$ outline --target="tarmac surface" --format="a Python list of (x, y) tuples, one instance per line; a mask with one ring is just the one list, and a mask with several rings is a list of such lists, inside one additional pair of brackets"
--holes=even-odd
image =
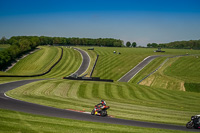
[(154, 59), (160, 56), (161, 55), (155, 55), (153, 56), (149, 56), (146, 58), (136, 66), (127, 73), (117, 81), (121, 82), (129, 82), (129, 80), (130, 80), (140, 71), (149, 63)]
[(82, 74), (88, 69), (90, 62), (90, 58), (88, 54), (83, 50), (77, 48), (73, 48), (76, 50), (80, 52), (82, 57), (82, 63), (78, 70), (75, 72), (78, 76)]

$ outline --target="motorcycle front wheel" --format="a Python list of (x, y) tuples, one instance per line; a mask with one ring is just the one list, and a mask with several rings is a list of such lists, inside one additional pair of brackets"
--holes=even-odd
[(186, 128), (192, 129), (194, 125), (193, 122), (189, 122), (186, 124)]
[(91, 115), (94, 115), (95, 114), (95, 110), (93, 109), (91, 113)]

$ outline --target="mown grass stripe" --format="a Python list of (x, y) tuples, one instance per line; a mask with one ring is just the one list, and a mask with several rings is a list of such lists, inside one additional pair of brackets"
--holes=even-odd
[(85, 84), (81, 84), (79, 87), (79, 88), (77, 92), (78, 97), (83, 98), (87, 98), (86, 93), (86, 89), (87, 85)]
[(94, 98), (99, 98), (99, 84), (95, 83), (93, 83), (92, 92), (93, 99)]
[(68, 93), (68, 97), (73, 98), (79, 98), (77, 96), (77, 92), (79, 88), (80, 84), (81, 85), (80, 81), (79, 83), (73, 83), (71, 88), (69, 89)]
[(111, 89), (111, 84), (105, 83), (105, 93), (106, 97), (110, 98), (114, 98), (113, 97)]

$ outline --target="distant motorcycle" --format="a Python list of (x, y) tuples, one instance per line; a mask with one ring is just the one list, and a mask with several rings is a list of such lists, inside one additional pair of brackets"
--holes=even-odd
[(94, 109), (91, 111), (91, 115), (105, 116), (107, 116), (107, 109), (111, 108), (109, 106), (105, 106), (101, 108), (100, 106), (95, 105)]
[(192, 116), (191, 118), (191, 122), (190, 120), (186, 125), (186, 128), (193, 129), (191, 128), (200, 129), (200, 115), (195, 115), (197, 116)]

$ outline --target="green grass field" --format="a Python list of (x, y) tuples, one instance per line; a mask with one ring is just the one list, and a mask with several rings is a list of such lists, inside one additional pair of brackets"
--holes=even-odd
[(41, 77), (44, 78), (61, 78), (67, 76), (68, 76), (76, 71), (77, 71), (80, 66), (82, 62), (81, 54), (76, 50), (72, 49), (74, 48), (69, 48), (63, 47), (63, 57), (61, 61), (50, 71), (51, 72)]
[[(167, 61), (162, 68), (160, 68), (157, 72), (150, 76), (148, 78), (141, 82), (142, 85), (145, 85), (150, 86), (156, 88), (160, 88), (177, 90), (190, 91), (199, 92), (199, 88), (198, 85), (194, 85), (200, 83), (200, 70), (199, 72), (200, 66), (200, 60), (197, 55), (193, 56), (188, 56), (172, 58)], [(154, 70), (152, 69), (150, 69), (150, 65), (149, 64), (146, 68), (150, 71), (147, 72)], [(186, 83), (187, 83), (187, 85), (183, 85)], [(142, 71), (143, 73), (145, 72), (143, 71)], [(192, 89), (189, 88), (192, 87)]]
[[(153, 55), (161, 55), (163, 54), (172, 55), (187, 54), (185, 53), (191, 54), (195, 54), (200, 53), (198, 50), (182, 50), (166, 49), (162, 49), (166, 51), (165, 53), (156, 53), (152, 52), (156, 49), (150, 48), (123, 48), (103, 47), (94, 47), (94, 51), (91, 52), (98, 54), (99, 54), (99, 59), (95, 68), (93, 76), (100, 77), (104, 79), (112, 79), (116, 81), (118, 80), (125, 74), (134, 67), (145, 58), (148, 56)], [(113, 53), (113, 51), (116, 51), (116, 54)], [(119, 51), (122, 54), (118, 54)]]
[[(61, 48), (47, 47), (42, 47), (41, 51), (38, 51), (35, 53), (26, 57), (17, 63), (12, 69), (7, 72), (0, 72), (1, 75), (6, 75), (10, 74), (18, 75), (22, 75), (22, 73), (19, 72), (24, 70), (23, 69), (27, 70), (25, 71), (27, 72), (23, 74), (30, 74), (42, 73), (48, 70), (49, 67), (59, 59), (60, 53), (55, 53), (57, 51), (61, 52), (60, 49)], [(43, 76), (35, 77), (33, 78), (40, 78), (38, 79), (45, 78), (61, 78), (65, 76), (68, 76), (73, 73), (78, 69), (81, 64), (82, 61), (81, 56), (79, 52), (71, 48), (69, 48), (63, 47), (63, 57), (59, 63), (47, 74)], [(8, 77), (4, 78), (0, 78), (0, 83), (4, 83), (10, 81), (20, 80), (29, 79), (34, 79), (32, 78), (17, 78)], [(38, 61), (39, 62), (44, 65), (37, 65), (35, 64), (34, 66), (39, 66), (35, 69), (32, 69), (33, 66), (31, 65), (33, 63), (27, 63), (30, 62), (35, 62), (36, 59), (37, 61), (37, 58), (41, 60)], [(41, 59), (38, 57), (42, 57), (40, 56), (45, 55), (46, 57)], [(54, 55), (57, 55), (55, 57), (50, 54), (54, 53)], [(54, 51), (56, 51), (55, 52), (51, 52)]]
[(47, 71), (59, 58), (61, 54), (61, 49), (57, 47), (41, 47), (41, 50), (39, 50), (33, 54), (31, 54), (25, 58), (21, 60), (8, 71), (8, 73), (19, 75), (31, 75), (43, 73)]
[[(82, 61), (80, 53), (74, 49), (64, 47), (64, 53), (63, 58), (49, 74), (36, 78), (57, 78), (55, 79), (47, 80), (35, 82), (18, 88), (14, 90), (7, 92), (7, 95), (22, 100), (59, 108), (66, 109), (84, 110), (90, 112), (95, 104), (99, 103), (100, 99), (105, 99), (107, 103), (111, 107), (108, 111), (109, 114), (115, 117), (120, 118), (154, 122), (172, 124), (185, 125), (192, 115), (199, 114), (200, 109), (199, 104), (200, 97), (198, 91), (194, 88), (199, 87), (199, 59), (193, 56), (173, 58), (166, 62), (160, 70), (146, 79), (139, 85), (136, 84), (139, 80), (157, 68), (167, 57), (161, 57), (157, 58), (141, 71), (128, 83), (116, 82), (117, 80), (145, 58), (150, 55), (161, 54), (176, 55), (187, 54), (199, 54), (200, 50), (185, 50), (163, 49), (167, 53), (153, 53), (155, 49), (143, 48), (118, 48), (94, 47), (95, 51), (89, 51), (87, 47), (79, 47), (88, 52), (91, 59), (90, 66), (85, 75), (90, 73), (97, 54), (100, 54), (93, 76), (102, 78), (115, 80), (115, 83), (97, 82), (73, 81), (61, 79), (63, 76), (67, 76), (76, 71), (79, 67)], [(54, 60), (58, 57), (55, 51), (59, 52), (59, 48), (55, 47), (43, 47), (47, 56), (42, 58), (39, 64), (41, 63), (40, 69), (32, 69), (32, 73), (40, 72), (47, 68), (46, 66), (51, 66), (50, 61)], [(176, 131), (163, 130), (157, 129), (153, 129), (130, 127), (130, 130), (124, 128), (128, 126), (120, 126), (122, 130), (118, 130), (118, 126), (107, 124), (108, 127), (112, 125), (112, 129), (105, 132), (117, 131), (122, 132), (178, 132)], [(62, 120), (68, 122), (64, 123), (70, 127), (68, 132), (87, 132), (91, 130), (92, 125), (82, 126), (76, 130), (77, 126), (69, 125), (75, 120), (68, 120), (64, 119)], [(38, 116), (40, 120), (48, 128), (44, 128), (44, 132), (52, 128), (52, 131), (56, 130), (56, 126), (51, 127), (47, 121), (47, 118), (42, 116)], [(33, 53), (34, 57), (27, 56), (24, 63), (19, 62), (19, 64), (29, 64), (26, 62), (34, 61), (35, 57), (39, 58), (43, 54)], [(26, 78), (0, 78), (0, 83), (16, 80), (28, 79)], [(22, 113), (21, 114), (20, 118), (29, 122), (27, 116)], [(84, 125), (89, 122), (75, 121), (80, 125)], [(1, 126), (7, 129), (11, 126), (9, 124)], [(33, 131), (37, 131), (39, 127), (33, 123), (35, 130)], [(57, 126), (61, 128), (58, 132), (67, 129), (64, 127)], [(13, 74), (19, 72), (18, 69), (13, 69)], [(10, 111), (3, 110), (3, 114), (10, 113)], [(19, 126), (18, 130), (24, 130), (24, 127)], [(121, 52), (121, 54), (114, 54), (113, 51)], [(184, 87), (184, 82), (187, 82), (187, 87)], [(15, 120), (11, 119), (11, 122), (16, 124)], [(188, 92), (180, 91), (184, 89), (188, 90)], [(93, 122), (94, 127), (99, 125)], [(54, 52), (54, 58), (50, 55)], [(185, 73), (180, 74), (183, 70)], [(56, 118), (58, 121), (62, 119)], [(93, 130), (97, 131), (97, 127)], [(173, 66), (173, 71), (170, 70)], [(192, 67), (191, 70), (187, 68)], [(51, 48), (51, 50), (46, 49)], [(16, 114), (16, 112), (11, 113)]]
[(150, 121), (154, 122), (175, 124), (184, 125), (187, 120), (194, 114), (198, 114), (200, 109), (199, 104), (200, 99), (199, 94), (179, 91), (174, 91), (163, 89), (156, 89), (139, 85), (135, 85), (128, 83), (122, 83), (114, 82), (116, 83), (96, 82), (74, 81), (61, 79), (59, 80), (50, 80), (35, 82), (16, 89), (8, 92), (7, 91), (7, 95), (18, 99), (36, 103), (53, 107), (65, 109), (69, 109), (84, 110), (90, 112), (95, 104), (99, 103), (101, 99), (105, 99), (107, 103), (112, 108), (107, 112), (115, 117), (145, 121)]
[(0, 130), (1, 133), (26, 133), (45, 132), (66, 133), (93, 133), (91, 132), (100, 133), (129, 133), (138, 133), (142, 132), (155, 133), (187, 133), (183, 131), (167, 130), (162, 129), (146, 128), (129, 126), (117, 125), (113, 124), (99, 123), (83, 121), (66, 119), (60, 118), (48, 117), (36, 115), (34, 115), (18, 112), (0, 109), (0, 113), (4, 115), (0, 115), (0, 121), (1, 119), (0, 125), (1, 129)]

